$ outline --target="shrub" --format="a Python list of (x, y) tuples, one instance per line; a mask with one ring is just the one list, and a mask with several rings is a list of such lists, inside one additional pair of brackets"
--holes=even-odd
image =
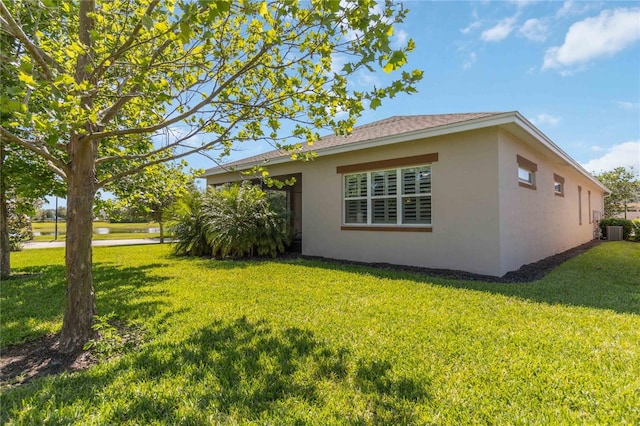
[(623, 239), (628, 240), (632, 230), (633, 226), (631, 220), (624, 219), (618, 218), (609, 218), (600, 220), (599, 226), (602, 232), (603, 238), (608, 238), (606, 231), (606, 226), (623, 226)]
[(203, 202), (206, 195), (194, 190), (186, 195), (171, 208), (170, 215), (172, 221), (170, 228), (174, 238), (173, 253), (179, 255), (202, 256), (211, 255), (211, 248), (207, 239), (207, 228), (203, 212)]
[(634, 219), (632, 220), (632, 224), (634, 239), (636, 241), (640, 241), (640, 218), (636, 219)]
[(283, 204), (276, 201), (276, 197), (272, 198), (258, 187), (247, 183), (224, 186), (208, 192), (204, 204), (204, 213), (207, 230), (208, 240), (211, 246), (213, 256), (220, 258), (229, 257), (235, 258), (254, 255), (275, 257), (279, 253), (283, 252), (290, 240), (288, 232), (288, 214)]

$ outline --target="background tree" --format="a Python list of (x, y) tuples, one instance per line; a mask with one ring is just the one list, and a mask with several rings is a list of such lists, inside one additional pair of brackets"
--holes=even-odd
[(111, 205), (119, 210), (124, 209), (136, 213), (142, 217), (158, 222), (160, 229), (160, 242), (164, 243), (164, 225), (167, 221), (169, 208), (189, 191), (194, 182), (195, 176), (202, 172), (197, 170), (191, 170), (188, 174), (183, 171), (187, 166), (186, 162), (178, 163), (163, 163), (155, 164), (144, 169), (139, 173), (127, 176), (120, 180), (113, 190), (116, 199)]
[[(400, 71), (414, 45), (412, 39), (397, 49), (392, 48), (393, 25), (403, 21), (407, 11), (399, 4), (361, 0), (357, 2), (317, 0), (307, 2), (246, 0), (241, 2), (172, 0), (51, 2), (17, 1), (0, 1), (0, 26), (5, 33), (18, 40), (22, 49), (7, 65), (20, 84), (12, 88), (10, 109), (14, 119), (0, 127), (0, 137), (9, 143), (27, 148), (46, 160), (48, 167), (64, 179), (67, 185), (66, 305), (59, 347), (64, 353), (81, 347), (92, 335), (91, 324), (95, 311), (92, 271), (91, 230), (92, 207), (97, 190), (155, 164), (173, 160), (203, 150), (217, 148), (216, 155), (228, 154), (234, 142), (265, 141), (296, 153), (302, 144), (319, 139), (318, 129), (328, 128), (339, 134), (348, 134), (365, 107), (377, 108), (384, 98), (415, 91), (415, 83), (421, 79), (422, 71)], [(356, 90), (348, 84), (350, 74), (378, 70), (398, 76), (388, 86)], [(23, 18), (37, 6), (40, 13), (47, 14), (46, 25), (33, 32), (25, 31)], [(162, 143), (150, 144), (149, 136), (165, 136)]]
[[(61, 183), (54, 180), (54, 173), (47, 168), (44, 160), (26, 148), (16, 145), (10, 145), (2, 138), (0, 142), (0, 276), (10, 276), (10, 252), (18, 247), (23, 236), (29, 235), (29, 232), (23, 232), (27, 214), (33, 213), (30, 208), (36, 200), (50, 194), (64, 192)], [(16, 122), (16, 111), (22, 110), (22, 103), (29, 102), (30, 90), (21, 90), (18, 76), (15, 72), (15, 59), (24, 53), (24, 48), (16, 38), (4, 32), (0, 32), (0, 86), (3, 90), (0, 94), (0, 125), (4, 127)], [(37, 9), (24, 17), (23, 31), (33, 35), (41, 17)], [(25, 129), (16, 129), (16, 134), (22, 136), (28, 134)], [(36, 109), (37, 103), (31, 106)]]
[(604, 217), (610, 218), (623, 213), (626, 220), (627, 205), (631, 203), (639, 201), (640, 193), (640, 180), (632, 167), (628, 169), (624, 167), (618, 167), (610, 171), (595, 174), (595, 177), (612, 191), (611, 195), (604, 199)]

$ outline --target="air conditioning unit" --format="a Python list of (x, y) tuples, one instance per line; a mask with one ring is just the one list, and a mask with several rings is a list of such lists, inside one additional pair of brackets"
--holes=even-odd
[(622, 241), (623, 239), (623, 227), (621, 226), (608, 226), (606, 227), (607, 233), (607, 239), (610, 241)]

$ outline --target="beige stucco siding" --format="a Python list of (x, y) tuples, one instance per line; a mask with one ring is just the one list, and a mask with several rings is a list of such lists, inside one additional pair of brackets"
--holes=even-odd
[[(477, 130), (462, 132), (329, 155), (321, 155), (309, 163), (293, 162), (270, 165), (269, 170), (273, 177), (302, 173), (302, 253), (307, 255), (367, 262), (386, 263), (444, 269), (462, 270), (486, 275), (501, 276), (520, 267), (574, 247), (592, 239), (594, 234), (593, 211), (602, 212), (603, 190), (564, 159), (532, 137), (522, 134), (520, 139), (505, 129), (495, 126)], [(375, 230), (343, 230), (343, 176), (335, 168), (429, 154), (438, 153), (438, 160), (432, 163), (432, 232), (406, 232)], [(536, 165), (535, 190), (521, 186), (518, 180), (518, 156)], [(209, 185), (238, 179), (238, 172), (207, 177)], [(554, 173), (564, 179), (564, 196), (557, 196), (554, 191)], [(579, 209), (578, 185), (581, 187), (581, 204)], [(582, 212), (581, 224), (579, 217), (580, 207)]]
[[(530, 145), (501, 129), (499, 136), (500, 192), (499, 208), (501, 221), (500, 228), (500, 275), (524, 265), (569, 249), (593, 239), (594, 225), (591, 220), (593, 210), (602, 211), (603, 192), (591, 181), (549, 150), (545, 150), (541, 145)], [(517, 157), (519, 155), (537, 164), (536, 178), (536, 190), (519, 186)], [(554, 173), (564, 178), (564, 196), (557, 196), (554, 191)], [(578, 186), (581, 186), (582, 224), (579, 219), (579, 203)], [(589, 211), (589, 191), (591, 200), (591, 211)]]
[[(464, 270), (481, 274), (496, 275), (500, 269), (498, 198), (498, 159), (497, 128), (491, 128), (328, 156), (319, 156), (314, 162), (274, 165), (269, 168), (272, 175), (302, 172), (302, 252), (307, 255), (367, 262), (381, 262), (425, 267)], [(360, 231), (342, 230), (342, 175), (336, 172), (336, 167), (426, 154), (438, 153), (440, 159), (432, 164), (432, 232)], [(230, 180), (228, 175), (208, 178), (210, 184)]]

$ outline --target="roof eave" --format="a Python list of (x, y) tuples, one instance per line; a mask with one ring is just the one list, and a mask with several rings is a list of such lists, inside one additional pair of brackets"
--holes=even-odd
[[(574, 167), (582, 174), (607, 193), (612, 193), (609, 189), (596, 179), (579, 164), (517, 111), (511, 111), (459, 122), (377, 138), (314, 150), (319, 155), (331, 155), (369, 148), (377, 147), (427, 138), (480, 129), (495, 126), (499, 126), (513, 123), (517, 125), (563, 160)], [(273, 165), (296, 161), (285, 155), (268, 160), (265, 164)], [(218, 167), (206, 171), (201, 177), (220, 175), (232, 171), (227, 169), (222, 169)], [(234, 171), (242, 171), (253, 167), (256, 163), (249, 162), (234, 166)]]
[[(333, 155), (358, 150), (394, 144), (423, 138), (439, 136), (503, 124), (510, 122), (508, 117), (511, 117), (517, 112), (513, 111), (469, 120), (460, 122), (443, 125), (430, 128), (412, 131), (341, 145), (323, 148), (313, 150), (319, 155)], [(270, 159), (265, 164), (272, 165), (296, 161), (287, 156), (283, 156)], [(224, 174), (230, 171), (218, 167), (204, 171), (202, 177)], [(250, 162), (234, 165), (234, 171), (241, 171), (249, 169), (257, 163)]]

